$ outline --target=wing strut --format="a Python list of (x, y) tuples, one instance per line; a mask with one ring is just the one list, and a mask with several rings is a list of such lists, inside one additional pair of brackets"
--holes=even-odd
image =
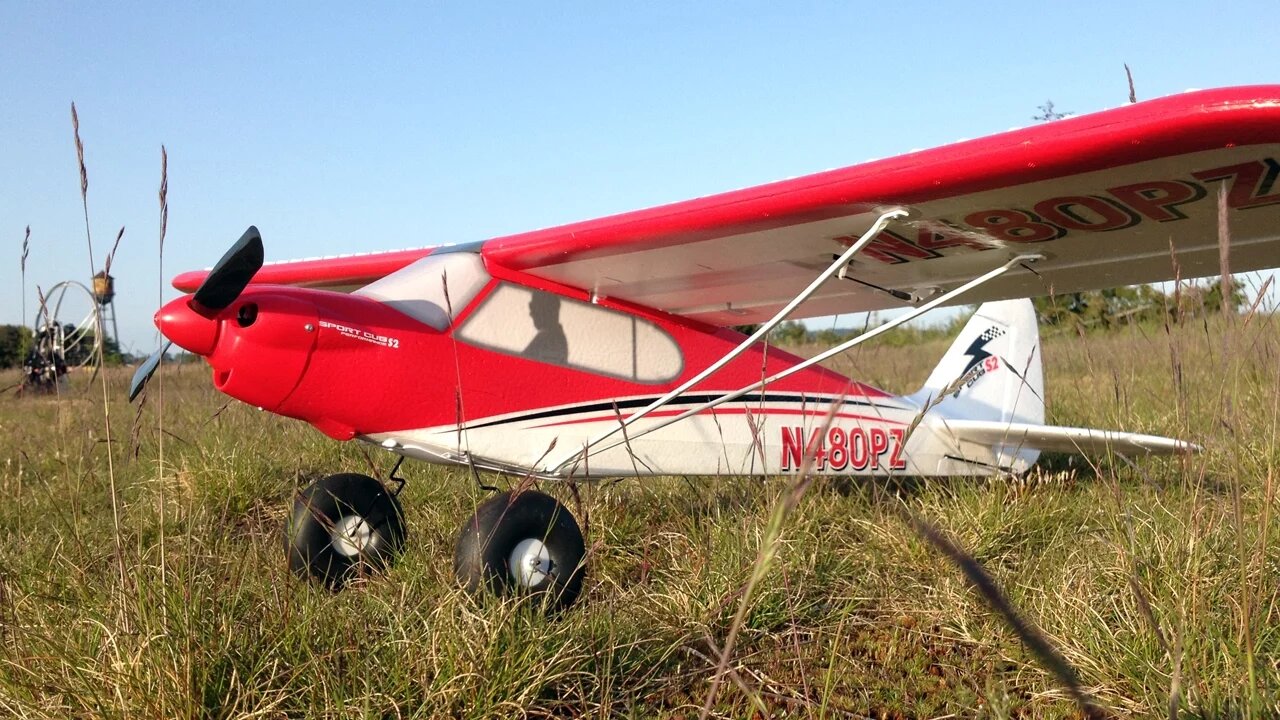
[[(642, 415), (668, 402), (695, 382), (710, 374), (709, 370), (632, 416), (618, 426), (594, 439), (585, 447), (549, 470), (555, 472), (586, 454), (591, 455), (612, 449), (644, 435), (738, 398), (810, 367), (914, 319), (934, 308), (1000, 276), (1017, 265), (1022, 265), (1044, 259), (1041, 254), (1022, 254), (970, 281), (911, 310), (907, 313), (772, 376), (694, 407), (680, 414), (661, 421), (625, 438), (598, 449), (592, 448)], [(875, 236), (870, 233), (884, 228), (881, 223), (862, 237), (850, 250), (855, 250)], [(805, 292), (812, 292), (829, 274), (830, 270)], [(841, 267), (848, 261), (843, 255), (832, 268)], [(766, 325), (749, 339), (747, 345), (765, 330)], [(782, 312), (790, 312), (798, 302), (793, 301)], [(718, 368), (733, 355), (711, 367)], [(769, 322), (776, 325), (783, 313)], [(891, 214), (885, 214), (880, 220), (885, 220)], [(740, 346), (734, 354), (744, 349)]]
[(832, 277), (841, 272), (858, 252), (877, 237), (891, 221), (909, 214), (906, 209), (894, 208), (881, 214), (866, 232), (843, 253), (834, 260), (830, 266), (807, 287), (773, 317), (726, 355), (687, 381), (626, 418), (620, 423), (589, 441), (583, 451), (576, 451), (575, 456), (608, 438), (666, 404), (717, 371), (763, 338), (775, 327), (789, 317), (791, 313)]

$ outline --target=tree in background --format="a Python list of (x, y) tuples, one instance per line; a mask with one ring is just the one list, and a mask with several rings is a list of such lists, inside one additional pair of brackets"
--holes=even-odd
[[(1224, 307), (1221, 280), (1217, 279), (1204, 285), (1192, 284), (1181, 284), (1171, 293), (1166, 293), (1153, 286), (1144, 285), (1043, 297), (1033, 299), (1039, 321), (1045, 326), (1074, 327), (1081, 329), (1108, 329), (1117, 326), (1138, 323), (1174, 323), (1221, 314)], [(1237, 314), (1248, 304), (1248, 298), (1239, 283), (1232, 283), (1230, 296), (1225, 306), (1231, 314)]]
[(1175, 321), (1199, 318), (1219, 314), (1226, 308), (1232, 314), (1238, 314), (1249, 305), (1249, 300), (1242, 287), (1242, 283), (1234, 281), (1230, 283), (1230, 294), (1224, 303), (1222, 282), (1220, 277), (1204, 286), (1195, 285), (1183, 286), (1179, 289), (1175, 310)]
[[(103, 363), (108, 366), (115, 366), (123, 364), (126, 360), (115, 339), (107, 335), (104, 341), (103, 350)], [(94, 343), (93, 333), (89, 331), (81, 345), (82, 351), (86, 356), (78, 356), (73, 363), (71, 356), (67, 358), (68, 364), (81, 364), (87, 361), (92, 362), (93, 358), (86, 357)], [(74, 328), (68, 324), (66, 331), (70, 332)]]
[(1143, 285), (1068, 294), (1057, 296), (1042, 296), (1033, 300), (1039, 321), (1044, 325), (1055, 326), (1072, 325), (1089, 327), (1108, 328), (1118, 325), (1163, 317), (1168, 300), (1165, 295), (1153, 287)]
[(0, 330), (0, 369), (5, 369), (21, 367), (26, 356), (32, 345), (33, 335), (30, 329), (24, 326), (14, 325), (1, 325)]
[(782, 345), (800, 345), (807, 342), (809, 334), (805, 326), (799, 321), (788, 320), (783, 322), (773, 329), (770, 335), (770, 341), (775, 344)]
[(1056, 110), (1052, 100), (1047, 100), (1045, 104), (1038, 107), (1041, 113), (1031, 118), (1039, 122), (1044, 122), (1061, 119), (1074, 114), (1070, 112), (1061, 112)]

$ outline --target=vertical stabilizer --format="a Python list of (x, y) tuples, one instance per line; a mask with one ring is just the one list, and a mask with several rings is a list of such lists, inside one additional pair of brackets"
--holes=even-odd
[(937, 403), (929, 413), (944, 418), (1039, 424), (1044, 422), (1044, 383), (1036, 316), (1032, 302), (1028, 299), (983, 303), (968, 322), (921, 389), (911, 398), (923, 406)]
[[(904, 399), (916, 404), (924, 414), (908, 444), (914, 472), (927, 475), (966, 475), (1026, 471), (1037, 459), (1040, 451), (1023, 440), (1027, 428), (1042, 426), (1045, 418), (1044, 385), (1037, 320), (1032, 302), (1028, 299), (984, 303), (974, 313), (919, 392)], [(980, 438), (967, 436), (960, 428), (966, 423), (986, 424), (987, 433)], [(992, 432), (1000, 436), (992, 441)]]

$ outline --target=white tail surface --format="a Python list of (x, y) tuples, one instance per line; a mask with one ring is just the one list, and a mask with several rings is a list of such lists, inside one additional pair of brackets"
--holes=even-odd
[(978, 308), (919, 392), (906, 398), (924, 413), (906, 448), (914, 472), (929, 475), (967, 475), (1025, 471), (1035, 462), (1041, 451), (1096, 453), (1112, 451), (1130, 454), (1162, 454), (1199, 451), (1199, 446), (1170, 438), (1089, 429), (1045, 426), (1044, 382), (1037, 322), (1032, 301), (1026, 299), (984, 303)]
[(1038, 450), (999, 444), (965, 442), (948, 427), (952, 421), (982, 421), (995, 424), (1042, 425), (1045, 418), (1043, 373), (1036, 316), (1031, 300), (1024, 299), (984, 303), (975, 312), (920, 390), (906, 399), (924, 411), (924, 416), (908, 442), (908, 453), (915, 472), (928, 475), (985, 474), (1001, 471), (1023, 472), (1038, 458)]
[(933, 405), (931, 412), (943, 417), (1040, 424), (1044, 422), (1044, 383), (1036, 315), (1031, 301), (1024, 299), (985, 303), (978, 308), (921, 389), (913, 398), (920, 406)]
[(1157, 455), (1199, 452), (1202, 448), (1195, 444), (1180, 440), (1159, 436), (1084, 428), (1067, 427), (971, 420), (951, 420), (946, 423), (947, 429), (963, 443), (975, 443), (987, 446), (1005, 446), (1014, 450), (1028, 448), (1044, 451), (1100, 455), (1105, 455), (1112, 452), (1127, 455)]

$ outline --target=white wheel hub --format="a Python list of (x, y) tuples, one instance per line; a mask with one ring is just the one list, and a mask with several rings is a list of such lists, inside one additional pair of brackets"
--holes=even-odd
[(552, 573), (553, 565), (549, 551), (546, 545), (538, 539), (529, 538), (519, 542), (510, 554), (508, 562), (510, 572), (518, 585), (527, 588), (537, 587)]
[(331, 531), (331, 544), (337, 552), (348, 557), (355, 557), (371, 546), (373, 539), (373, 527), (362, 516), (354, 514), (344, 516), (337, 521)]

